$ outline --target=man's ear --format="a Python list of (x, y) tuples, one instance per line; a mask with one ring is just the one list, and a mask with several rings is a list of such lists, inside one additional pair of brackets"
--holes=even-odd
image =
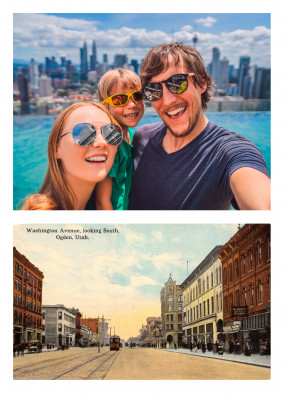
[(204, 93), (206, 91), (207, 87), (207, 80), (204, 76), (204, 78), (201, 85), (201, 93)]

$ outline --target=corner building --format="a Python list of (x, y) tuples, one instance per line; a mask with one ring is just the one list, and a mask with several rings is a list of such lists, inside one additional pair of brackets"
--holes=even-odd
[(161, 345), (163, 346), (167, 345), (171, 347), (175, 344), (181, 347), (182, 343), (182, 311), (183, 295), (181, 286), (176, 284), (173, 280), (170, 273), (170, 276), (168, 280), (165, 284), (160, 293), (161, 308), (162, 328), (162, 336)]
[(43, 324), (44, 336), (43, 343), (58, 346), (66, 345), (69, 346), (74, 346), (76, 341), (76, 321), (77, 316), (78, 310), (74, 308), (70, 309), (61, 304), (55, 305), (43, 305)]
[[(246, 224), (223, 246), (219, 253), (222, 262), (223, 278), (224, 314), (224, 324), (225, 346), (229, 350), (238, 342), (243, 350), (247, 344), (251, 352), (258, 353), (265, 342), (267, 348), (266, 352), (270, 352), (270, 333), (271, 281), (271, 272), (270, 225), (266, 224)], [(244, 311), (242, 317), (236, 315), (236, 310)]]
[(186, 348), (191, 344), (195, 345), (204, 343), (207, 344), (213, 344), (218, 338), (218, 334), (222, 331), (223, 325), (223, 309), (222, 278), (222, 268), (218, 253), (222, 246), (216, 246), (185, 280), (182, 284), (184, 302), (183, 303), (183, 343)]
[(13, 344), (16, 345), (22, 342), (29, 343), (34, 341), (41, 342), (42, 338), (42, 284), (44, 276), (42, 272), (14, 247), (13, 250)]

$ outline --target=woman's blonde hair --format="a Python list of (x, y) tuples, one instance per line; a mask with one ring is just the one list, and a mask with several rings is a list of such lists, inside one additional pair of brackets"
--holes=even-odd
[(132, 71), (120, 68), (113, 69), (115, 70), (110, 70), (103, 75), (98, 84), (98, 90), (97, 88), (98, 98), (100, 102), (101, 102), (110, 96), (111, 88), (117, 83), (121, 83), (123, 87), (135, 90), (141, 90), (141, 83), (140, 79), (138, 75)]
[(61, 135), (64, 128), (65, 121), (72, 112), (78, 108), (86, 106), (93, 106), (98, 108), (107, 114), (111, 122), (117, 125), (119, 125), (111, 114), (104, 105), (89, 101), (76, 103), (67, 108), (58, 115), (55, 121), (50, 134), (48, 145), (48, 165), (46, 175), (38, 194), (35, 194), (28, 197), (22, 207), (23, 210), (70, 210), (74, 209), (75, 201), (75, 196), (71, 188), (67, 183), (61, 160), (56, 157), (58, 141), (59, 136)]

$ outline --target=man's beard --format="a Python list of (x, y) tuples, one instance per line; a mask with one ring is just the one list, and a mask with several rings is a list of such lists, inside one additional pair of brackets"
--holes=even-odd
[(192, 132), (196, 125), (198, 121), (200, 116), (201, 108), (199, 108), (194, 117), (193, 121), (191, 123), (189, 120), (189, 124), (188, 127), (186, 131), (180, 134), (175, 133), (168, 125), (166, 125), (168, 129), (173, 136), (177, 138), (182, 138), (187, 136)]

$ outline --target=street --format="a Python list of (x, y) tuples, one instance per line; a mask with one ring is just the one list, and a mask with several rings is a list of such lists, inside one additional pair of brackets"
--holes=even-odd
[(100, 353), (93, 348), (72, 348), (62, 351), (54, 351), (32, 354), (28, 354), (23, 357), (14, 357), (13, 374), (15, 380), (114, 380), (206, 380), (213, 379), (230, 380), (234, 379), (243, 380), (266, 380), (271, 378), (270, 368), (268, 368), (228, 361), (212, 359), (174, 352), (169, 352), (151, 348), (124, 348), (117, 351), (109, 351), (108, 347), (102, 348)]

